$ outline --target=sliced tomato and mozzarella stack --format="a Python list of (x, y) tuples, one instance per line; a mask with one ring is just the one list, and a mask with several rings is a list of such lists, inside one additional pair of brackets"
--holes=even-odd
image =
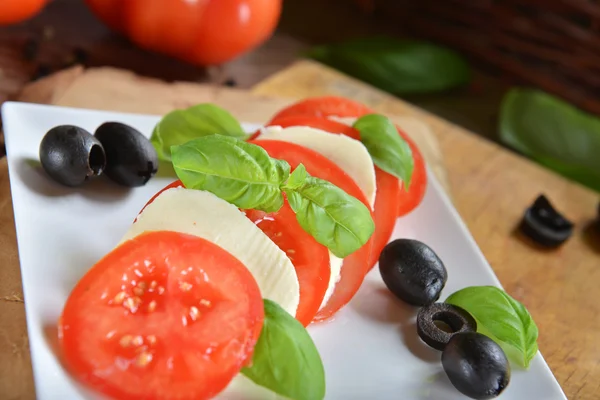
[[(65, 305), (60, 324), (65, 363), (77, 378), (100, 391), (119, 399), (209, 399), (219, 393), (247, 399), (287, 398), (320, 399), (325, 393), (322, 363), (305, 327), (312, 322), (329, 319), (353, 298), (391, 235), (398, 212), (406, 212), (401, 198), (406, 195), (400, 177), (409, 182), (415, 157), (412, 188), (426, 185), (413, 181), (419, 170), (418, 156), (398, 136), (396, 129), (383, 117), (369, 121), (370, 110), (357, 103), (328, 98), (304, 101), (288, 108), (250, 140), (210, 134), (164, 149), (180, 179), (154, 195), (139, 213), (115, 250), (98, 262), (76, 286)], [(301, 354), (269, 349), (279, 341), (283, 343), (296, 342)], [(375, 142), (380, 139), (393, 150), (391, 156)], [(186, 120), (176, 120), (179, 135)], [(159, 128), (163, 135), (170, 130), (166, 125)], [(166, 146), (170, 142), (163, 137), (159, 142)], [(359, 120), (340, 122), (345, 117)]]

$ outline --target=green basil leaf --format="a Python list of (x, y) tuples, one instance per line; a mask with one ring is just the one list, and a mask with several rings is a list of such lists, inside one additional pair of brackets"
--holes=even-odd
[(297, 219), (302, 228), (314, 237), (316, 241), (326, 246), (335, 255), (340, 258), (344, 258), (364, 245), (370, 238), (374, 230), (374, 223), (369, 210), (364, 204), (341, 189), (327, 181), (312, 177), (308, 177), (302, 186), (295, 188), (283, 187), (291, 207), (296, 214)]
[(479, 331), (493, 339), (500, 344), (511, 359), (527, 369), (538, 349), (537, 341), (538, 335), (538, 329), (531, 316), (523, 304), (514, 299), (501, 289), (493, 286), (473, 286), (457, 291), (446, 299), (446, 303), (452, 304), (461, 307), (467, 311), (476, 319)]
[(212, 104), (201, 104), (182, 110), (174, 110), (163, 117), (155, 127), (151, 139), (150, 139), (156, 150), (160, 158), (166, 161), (171, 161), (171, 147), (175, 145), (180, 145), (194, 139), (209, 135), (218, 134), (245, 139), (244, 138), (250, 137), (244, 131), (238, 121), (227, 111)]
[(409, 188), (414, 167), (414, 162), (411, 149), (407, 142), (399, 135), (398, 131), (394, 125), (387, 117), (377, 114), (369, 114), (360, 118), (354, 123), (353, 127), (359, 131), (361, 140), (369, 152), (376, 166), (389, 173), (403, 180), (406, 188)]
[(274, 302), (264, 299), (265, 318), (261, 333), (255, 348), (251, 366), (242, 369), (241, 373), (256, 383), (292, 400), (319, 400), (324, 398), (326, 385), (324, 368), (318, 350), (305, 328), (295, 319)]
[(557, 98), (538, 90), (515, 88), (508, 92), (502, 102), (499, 128), (501, 141), (543, 165), (567, 177), (577, 181), (600, 192), (600, 123), (600, 119), (584, 112)]
[(395, 94), (412, 94), (438, 92), (469, 83), (471, 73), (467, 62), (455, 52), (449, 49), (425, 42), (408, 41), (385, 37), (370, 37), (337, 44), (319, 46), (310, 50), (306, 55), (311, 58), (330, 66), (388, 92)]
[(204, 190), (210, 192), (242, 209), (256, 209), (268, 212), (274, 212), (280, 209), (283, 204), (283, 198), (280, 186), (288, 179), (290, 172), (290, 167), (287, 162), (271, 158), (263, 148), (235, 138), (219, 135), (212, 135), (196, 139), (172, 148), (172, 161), (175, 172), (186, 188)]
[(306, 181), (309, 176), (303, 164), (299, 164), (295, 170), (293, 171), (285, 185), (289, 189), (295, 190), (303, 185)]

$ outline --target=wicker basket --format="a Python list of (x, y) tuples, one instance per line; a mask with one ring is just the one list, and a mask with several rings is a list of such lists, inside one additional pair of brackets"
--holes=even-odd
[(372, 0), (354, 0), (366, 10), (384, 18), (391, 19), (406, 32), (454, 48), (475, 59), (489, 64), (518, 78), (524, 82), (555, 94), (592, 113), (600, 114), (600, 0)]

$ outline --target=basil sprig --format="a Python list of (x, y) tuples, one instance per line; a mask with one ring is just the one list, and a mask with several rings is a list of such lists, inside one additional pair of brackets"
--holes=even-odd
[(405, 188), (409, 188), (414, 167), (414, 161), (411, 149), (407, 142), (399, 135), (398, 131), (394, 125), (387, 117), (377, 114), (371, 114), (358, 118), (353, 127), (359, 131), (361, 141), (368, 151), (376, 166), (402, 180)]
[(240, 372), (257, 384), (266, 388), (280, 395), (293, 400), (319, 400), (324, 398), (326, 385), (324, 368), (318, 351), (310, 336), (303, 325), (274, 302), (264, 299), (264, 305), (265, 317), (262, 330), (254, 351), (251, 366), (243, 368)]
[(271, 158), (266, 151), (259, 146), (231, 137), (219, 135), (211, 135), (192, 140), (184, 144), (172, 147), (171, 152), (173, 166), (177, 175), (186, 188), (205, 190), (210, 192), (242, 209), (255, 209), (267, 212), (277, 212), (283, 204), (283, 192), (287, 197), (301, 227), (338, 257), (343, 258), (357, 250), (367, 242), (374, 230), (374, 224), (369, 209), (362, 203), (331, 183), (310, 176), (302, 165), (298, 166), (291, 175), (289, 164), (282, 160)]
[(537, 342), (538, 334), (538, 329), (530, 314), (523, 304), (514, 299), (504, 291), (494, 286), (471, 286), (458, 291), (448, 297), (445, 302), (461, 307), (466, 310), (476, 319), (478, 331), (493, 339), (503, 348), (510, 359), (524, 367), (528, 368), (531, 361), (537, 352), (538, 348)]
[(212, 104), (207, 103), (193, 106), (189, 108), (180, 110), (174, 110), (163, 117), (155, 127), (150, 139), (158, 154), (159, 158), (165, 161), (171, 161), (171, 147), (174, 145), (180, 145), (190, 140), (205, 136), (217, 134), (245, 139), (249, 136), (245, 133), (240, 124), (229, 112)]

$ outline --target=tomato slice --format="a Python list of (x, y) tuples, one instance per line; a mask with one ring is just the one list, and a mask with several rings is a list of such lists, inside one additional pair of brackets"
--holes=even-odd
[[(309, 234), (301, 228), (290, 205), (285, 201), (284, 206), (276, 213), (266, 213), (256, 210), (244, 210), (246, 216), (256, 224), (281, 250), (285, 252), (293, 265), (299, 281), (300, 291), (300, 300), (295, 318), (305, 326), (309, 325), (318, 311), (328, 287), (330, 272), (329, 250), (319, 243)], [(144, 208), (163, 192), (171, 188), (184, 186), (181, 181), (177, 180), (164, 188), (151, 198)]]
[(255, 210), (245, 210), (246, 216), (252, 220), (277, 246), (287, 254), (295, 269), (299, 282), (300, 300), (295, 318), (305, 326), (309, 325), (319, 310), (328, 287), (330, 275), (330, 262), (328, 249), (319, 243), (309, 234), (301, 228), (292, 209), (286, 201), (283, 207), (275, 213), (267, 213)]
[(343, 134), (356, 140), (360, 140), (360, 135), (357, 130), (343, 123), (328, 119), (329, 118), (307, 115), (292, 115), (287, 117), (275, 118), (269, 122), (268, 126), (280, 126), (284, 128), (295, 126), (306, 126), (333, 133)]
[[(358, 199), (370, 209), (368, 201), (360, 189), (350, 176), (334, 163), (320, 154), (302, 146), (286, 142), (274, 140), (256, 140), (251, 143), (261, 146), (272, 157), (288, 161), (293, 171), (301, 162), (310, 175), (326, 180), (339, 187), (347, 193)], [(344, 259), (340, 279), (328, 301), (315, 317), (317, 321), (328, 319), (349, 302), (358, 290), (370, 268), (369, 263), (373, 237), (365, 245)]]
[(307, 98), (289, 106), (278, 112), (273, 118), (274, 120), (296, 115), (311, 115), (321, 117), (337, 116), (340, 117), (359, 117), (366, 114), (375, 112), (368, 107), (360, 103), (343, 97), (335, 96), (323, 96), (321, 97), (315, 97)]
[[(334, 132), (326, 127), (325, 123), (319, 122), (322, 126), (311, 125), (313, 119), (304, 119), (301, 117), (318, 117), (325, 118), (333, 116), (344, 117), (353, 117), (357, 118), (375, 111), (362, 104), (346, 98), (334, 96), (324, 96), (308, 98), (287, 107), (276, 114), (268, 125), (277, 125), (286, 119), (292, 117), (297, 117), (297, 125), (304, 125), (325, 130), (329, 132)], [(416, 144), (397, 126), (398, 132), (408, 143), (411, 148), (414, 159), (414, 169), (410, 187), (408, 191), (402, 189), (397, 212), (398, 216), (406, 215), (419, 205), (423, 198), (427, 187), (427, 178), (425, 162)], [(343, 131), (341, 133), (347, 134)]]
[(397, 125), (397, 129), (400, 135), (406, 140), (410, 147), (413, 155), (414, 165), (413, 173), (408, 191), (403, 187), (399, 199), (398, 216), (402, 216), (407, 214), (414, 210), (422, 201), (427, 188), (427, 176), (425, 160), (413, 140), (403, 131)]
[(260, 334), (264, 318), (263, 303), (259, 289), (253, 277), (240, 261), (218, 246), (201, 238), (169, 231), (157, 231), (143, 234), (119, 246), (94, 265), (78, 283), (69, 296), (61, 317), (60, 334), (65, 363), (74, 376), (104, 394), (120, 399), (208, 399), (222, 391), (250, 357)]

